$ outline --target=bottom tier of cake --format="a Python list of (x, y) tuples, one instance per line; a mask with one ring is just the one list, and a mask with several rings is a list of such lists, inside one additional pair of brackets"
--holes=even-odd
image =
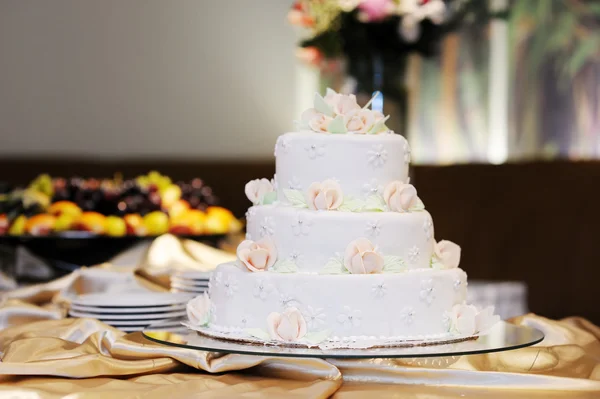
[(277, 324), (290, 309), (297, 314), (285, 319), (282, 323), (298, 323), (297, 318), (302, 319), (301, 334), (323, 341), (416, 340), (447, 339), (453, 336), (450, 330), (453, 305), (465, 302), (466, 294), (466, 273), (458, 268), (446, 270), (420, 269), (394, 274), (342, 275), (326, 275), (295, 273), (284, 274), (267, 272), (251, 273), (234, 263), (219, 265), (213, 275), (210, 285), (210, 315), (201, 330), (210, 335), (242, 339), (246, 336), (267, 341), (272, 339)]

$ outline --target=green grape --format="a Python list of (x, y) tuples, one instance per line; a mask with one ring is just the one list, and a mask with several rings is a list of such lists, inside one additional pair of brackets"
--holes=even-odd
[(51, 177), (47, 174), (41, 174), (30, 184), (30, 188), (34, 190), (44, 194), (50, 197), (53, 195), (53, 186)]
[(155, 183), (159, 190), (162, 190), (168, 188), (172, 183), (171, 179), (167, 176), (161, 176), (160, 178), (155, 181)]
[(162, 177), (162, 176), (159, 172), (155, 171), (152, 171), (148, 173), (147, 177), (150, 183), (157, 183)]
[(139, 186), (143, 188), (144, 188), (150, 185), (150, 181), (149, 181), (148, 177), (144, 176), (140, 176), (136, 178), (136, 181), (138, 185)]

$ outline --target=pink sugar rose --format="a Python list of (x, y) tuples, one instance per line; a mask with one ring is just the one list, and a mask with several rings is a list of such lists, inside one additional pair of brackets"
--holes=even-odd
[(275, 263), (277, 259), (277, 252), (275, 246), (270, 237), (266, 236), (258, 241), (246, 240), (239, 244), (237, 251), (237, 255), (239, 259), (246, 267), (250, 272), (258, 272), (265, 271)]
[(303, 112), (301, 116), (301, 120), (308, 124), (312, 131), (326, 133), (329, 123), (334, 119), (316, 111), (313, 107)]
[(307, 329), (306, 321), (298, 309), (294, 307), (290, 307), (285, 310), (283, 314), (275, 312), (269, 314), (267, 318), (267, 329), (270, 336), (273, 340), (289, 342), (297, 341), (301, 339), (306, 335)]
[(500, 321), (500, 317), (494, 314), (494, 306), (489, 306), (479, 311), (475, 319), (476, 323), (477, 333), (484, 333), (496, 324), (496, 323)]
[(478, 312), (476, 307), (473, 305), (462, 304), (458, 304), (453, 306), (452, 311), (452, 319), (451, 321), (455, 331), (456, 332), (461, 335), (469, 336), (474, 335), (477, 331), (476, 321), (476, 317)]
[(418, 199), (416, 189), (412, 185), (398, 181), (391, 182), (385, 187), (383, 196), (386, 203), (390, 210), (396, 212), (406, 212), (412, 207), (418, 205)]
[(188, 302), (186, 306), (186, 310), (188, 319), (192, 325), (198, 326), (202, 326), (207, 324), (209, 320), (211, 303), (208, 295), (205, 291), (203, 294), (196, 297)]
[(347, 95), (338, 93), (332, 90), (328, 90), (324, 100), (327, 104), (331, 106), (335, 114), (344, 116), (349, 114), (354, 111), (358, 111), (362, 108), (358, 104), (355, 95), (351, 94)]
[(249, 182), (245, 185), (245, 193), (250, 201), (255, 205), (259, 204), (265, 195), (270, 192), (273, 192), (274, 190), (272, 183), (266, 178), (256, 179)]
[(377, 121), (375, 111), (367, 109), (362, 109), (358, 111), (351, 112), (347, 117), (346, 127), (349, 132), (353, 132), (362, 134), (366, 134)]
[(333, 119), (329, 117), (322, 114), (319, 114), (313, 118), (309, 121), (309, 125), (312, 130), (316, 132), (320, 132), (324, 133), (328, 132), (328, 127), (330, 123)]
[(335, 181), (330, 179), (319, 183), (313, 183), (309, 186), (307, 194), (307, 203), (310, 209), (317, 210), (334, 210), (340, 207), (343, 201), (343, 195), (340, 184)]
[(451, 241), (443, 240), (435, 244), (434, 255), (439, 262), (447, 269), (455, 268), (459, 266), (461, 254), (461, 247)]
[(475, 306), (463, 303), (455, 305), (452, 309), (452, 316), (451, 321), (454, 331), (461, 335), (470, 336), (479, 333), (484, 333), (492, 327), (500, 320), (499, 316), (494, 314), (494, 307), (490, 306), (480, 310)]
[(349, 272), (353, 274), (365, 274), (382, 273), (384, 262), (383, 258), (376, 250), (375, 246), (367, 238), (359, 238), (348, 245), (345, 251), (344, 260), (344, 265)]

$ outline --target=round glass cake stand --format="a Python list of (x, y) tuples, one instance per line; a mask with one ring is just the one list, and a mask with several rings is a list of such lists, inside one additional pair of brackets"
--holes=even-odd
[(444, 344), (432, 344), (417, 346), (371, 348), (363, 349), (326, 349), (299, 347), (288, 347), (272, 345), (259, 345), (213, 338), (209, 337), (188, 329), (183, 326), (175, 328), (161, 326), (168, 323), (172, 325), (175, 320), (186, 321), (183, 317), (150, 325), (142, 333), (148, 340), (167, 345), (204, 351), (263, 356), (300, 357), (340, 359), (387, 358), (416, 358), (457, 356), (479, 354), (511, 350), (526, 347), (541, 342), (544, 338), (544, 334), (538, 330), (529, 327), (510, 324), (503, 321), (496, 324), (487, 334), (471, 340)]

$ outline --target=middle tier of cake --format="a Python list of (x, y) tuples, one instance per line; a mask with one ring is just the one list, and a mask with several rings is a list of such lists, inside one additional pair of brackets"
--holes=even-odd
[(360, 238), (367, 238), (382, 255), (400, 258), (405, 269), (429, 268), (435, 243), (433, 222), (429, 213), (425, 210), (405, 213), (391, 212), (369, 212), (359, 213), (328, 211), (315, 211), (280, 205), (251, 206), (247, 214), (247, 239), (256, 241), (268, 235), (276, 248), (278, 261), (285, 260), (293, 262), (299, 271), (320, 273), (329, 261), (342, 258), (348, 246), (354, 241)]

